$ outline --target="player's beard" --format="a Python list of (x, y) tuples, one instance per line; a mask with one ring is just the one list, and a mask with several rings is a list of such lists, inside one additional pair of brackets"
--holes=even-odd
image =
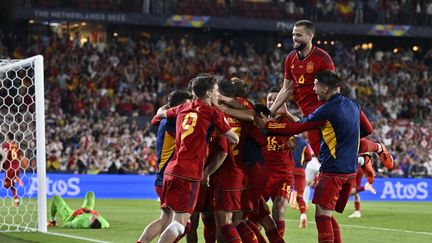
[(306, 47), (306, 43), (302, 42), (298, 42), (298, 43), (297, 47), (294, 42), (293, 47), (293, 48), (298, 51), (303, 51)]

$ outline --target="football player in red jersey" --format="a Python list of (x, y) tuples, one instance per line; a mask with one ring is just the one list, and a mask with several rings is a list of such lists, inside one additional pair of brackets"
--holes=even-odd
[[(313, 90), (315, 75), (320, 71), (327, 70), (332, 71), (336, 70), (334, 64), (329, 54), (320, 48), (313, 46), (312, 42), (315, 32), (315, 26), (311, 21), (305, 20), (300, 20), (295, 23), (292, 31), (293, 39), (293, 50), (288, 55), (285, 60), (284, 67), (284, 81), (283, 86), (270, 110), (273, 115), (279, 108), (292, 94), (304, 117), (310, 114), (324, 102), (319, 101)], [(377, 152), (385, 166), (390, 169), (393, 167), (393, 158), (382, 143), (376, 143), (366, 139), (361, 139), (359, 153), (372, 152)], [(319, 154), (320, 144), (320, 134), (318, 128), (307, 132), (307, 137), (314, 154)], [(365, 174), (370, 177), (375, 176), (369, 165)], [(369, 181), (373, 181), (373, 178)]]
[(14, 139), (14, 134), (9, 132), (6, 136), (6, 141), (2, 145), (2, 156), (1, 167), (5, 172), (5, 177), (3, 181), (3, 184), (6, 189), (11, 189), (13, 196), (13, 203), (15, 207), (18, 207), (20, 203), (20, 199), (17, 193), (17, 190), (15, 184), (18, 183), (18, 185), (23, 186), (23, 182), (21, 180), (19, 175), (20, 171), (19, 171), (21, 167), (26, 167), (27, 165), (20, 166), (22, 161), (27, 161), (22, 151)]
[[(214, 202), (216, 223), (224, 240), (228, 242), (237, 242), (246, 241), (245, 237), (254, 235), (248, 227), (241, 221), (242, 217), (243, 203), (243, 191), (249, 187), (247, 179), (247, 169), (243, 159), (243, 151), (245, 140), (252, 125), (253, 115), (250, 116), (249, 122), (243, 121), (235, 114), (227, 112), (225, 106), (221, 105), (220, 108), (225, 114), (227, 120), (232, 128), (239, 136), (239, 143), (231, 146), (227, 157), (219, 170), (215, 172), (214, 181)], [(222, 81), (219, 84), (222, 99), (220, 100), (225, 104), (230, 103), (229, 101), (235, 103), (234, 98), (235, 91), (232, 81)], [(236, 101), (244, 105), (238, 105), (245, 109), (244, 103)]]
[(166, 118), (177, 117), (176, 124), (176, 152), (173, 159), (166, 168), (164, 177), (161, 201), (161, 209), (169, 208), (175, 212), (173, 220), (162, 233), (158, 242), (173, 242), (179, 236), (185, 234), (185, 227), (195, 207), (198, 196), (200, 181), (208, 175), (203, 175), (204, 163), (206, 159), (208, 151), (208, 134), (216, 127), (232, 144), (238, 143), (239, 138), (231, 129), (231, 128), (226, 122), (223, 114), (211, 105), (217, 102), (219, 94), (216, 76), (208, 75), (194, 77), (192, 85), (192, 89), (196, 99), (192, 102), (186, 103), (167, 110), (158, 110), (157, 115), (162, 118)]
[[(156, 116), (152, 119), (151, 124), (158, 127), (156, 144), (157, 158), (157, 166), (158, 164), (155, 183), (155, 190), (158, 196), (161, 197), (162, 191), (163, 174), (166, 167), (170, 162), (175, 152), (175, 119), (167, 120), (169, 119), (160, 119)], [(165, 229), (165, 228), (172, 220), (173, 214), (171, 210), (161, 210), (161, 214), (159, 218), (147, 225), (137, 242), (140, 243), (145, 243), (150, 242)], [(181, 90), (177, 90), (169, 93), (167, 100), (167, 108), (173, 107), (186, 102), (190, 102), (193, 97), (191, 93)]]
[[(271, 198), (273, 202), (272, 211), (272, 216), (277, 226), (280, 236), (283, 237), (285, 230), (285, 212), (288, 206), (292, 188), (294, 183), (294, 167), (295, 165), (291, 155), (290, 138), (286, 136), (267, 136), (267, 145), (263, 150), (263, 154), (269, 175), (267, 184), (263, 193), (264, 199), (267, 200)], [(288, 121), (286, 104), (285, 104), (279, 108), (273, 121), (276, 123), (283, 123)], [(279, 91), (276, 87), (269, 90), (267, 97), (267, 106), (271, 107)]]
[[(312, 40), (315, 33), (315, 28), (313, 23), (307, 20), (300, 20), (294, 24), (293, 31), (293, 46), (294, 50), (289, 53), (285, 60), (284, 67), (284, 84), (270, 110), (272, 114), (275, 114), (281, 105), (293, 94), (295, 100), (303, 115), (306, 116), (313, 112), (319, 106), (324, 102), (318, 101), (317, 97), (313, 90), (315, 76), (317, 72), (324, 70), (335, 71), (335, 66), (329, 54), (320, 48), (312, 45)], [(320, 138), (319, 130), (315, 129), (306, 133), (310, 144), (315, 154), (319, 154)]]

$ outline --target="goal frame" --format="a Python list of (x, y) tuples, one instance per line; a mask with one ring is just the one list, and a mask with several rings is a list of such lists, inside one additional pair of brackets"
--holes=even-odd
[(37, 198), (38, 210), (37, 231), (47, 233), (47, 204), (46, 181), (46, 161), (45, 138), (45, 118), (44, 95), (44, 80), (43, 57), (42, 55), (37, 55), (32, 57), (1, 66), (0, 67), (0, 73), (15, 69), (19, 67), (32, 65), (34, 62), (35, 98), (36, 126), (36, 150), (37, 172), (38, 194)]

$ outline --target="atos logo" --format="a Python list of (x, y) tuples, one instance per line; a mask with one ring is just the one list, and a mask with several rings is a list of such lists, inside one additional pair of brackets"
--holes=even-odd
[(384, 187), (382, 193), (380, 197), (382, 199), (406, 199), (410, 200), (411, 199), (424, 200), (428, 198), (428, 186), (427, 182), (422, 182), (411, 184), (412, 183), (407, 184), (403, 184), (399, 181), (393, 183), (389, 181), (384, 181)]
[[(80, 186), (79, 188), (80, 179), (76, 177), (73, 177), (66, 180), (61, 179), (51, 180), (51, 179), (47, 177), (47, 195), (49, 196), (56, 195), (65, 196), (63, 195), (72, 196), (77, 196), (80, 192)], [(28, 196), (33, 196), (33, 194), (37, 195), (38, 185), (37, 181), (37, 177), (31, 177), (31, 180), (30, 185), (27, 191)]]

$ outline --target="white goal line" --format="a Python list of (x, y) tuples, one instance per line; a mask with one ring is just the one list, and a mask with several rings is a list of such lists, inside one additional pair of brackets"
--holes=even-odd
[(103, 243), (110, 243), (112, 242), (105, 241), (94, 239), (78, 236), (71, 235), (59, 233), (49, 232), (45, 232), (44, 234), (52, 235), (57, 236), (59, 236), (67, 238), (77, 239), (78, 240), (82, 240), (90, 242)]
[[(380, 227), (368, 226), (357, 225), (345, 224), (339, 224), (339, 226), (350, 228), (357, 228), (373, 230), (384, 231), (397, 232), (404, 233), (408, 233), (415, 234), (432, 236), (432, 232), (418, 231), (407, 230), (401, 229), (396, 229)], [(298, 222), (298, 220), (295, 220), (287, 219), (284, 221), (291, 222)], [(313, 221), (308, 221), (308, 224), (315, 224), (315, 222)]]

